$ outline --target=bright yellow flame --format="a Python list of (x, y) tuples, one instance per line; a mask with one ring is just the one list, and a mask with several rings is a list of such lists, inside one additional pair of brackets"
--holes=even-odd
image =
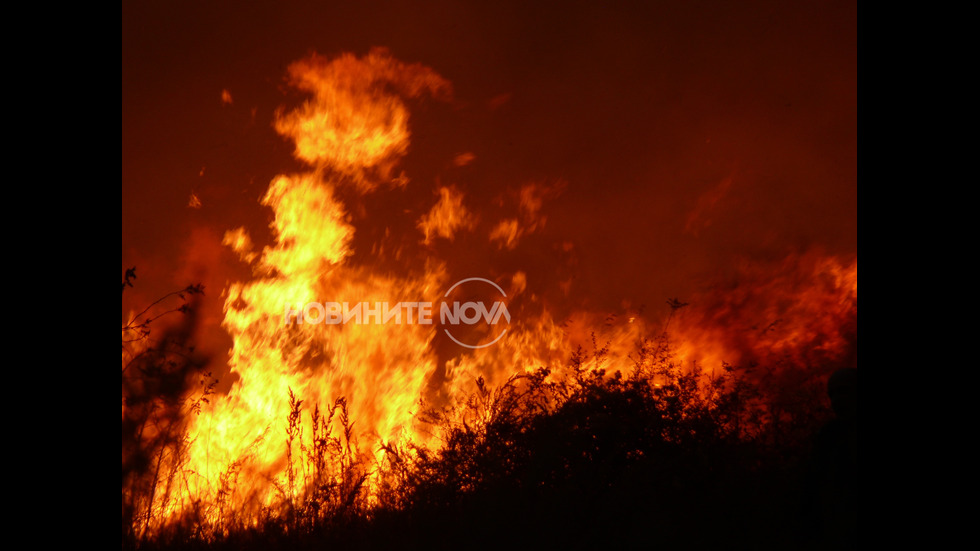
[[(224, 323), (233, 343), (229, 363), (236, 380), (228, 394), (214, 397), (202, 414), (191, 418), (187, 459), (175, 499), (157, 505), (163, 519), (172, 518), (200, 500), (205, 521), (217, 522), (231, 509), (244, 518), (257, 518), (260, 508), (325, 482), (307, 454), (317, 441), (308, 414), (293, 427), (301, 432), (288, 441), (284, 429), (291, 412), (289, 393), (305, 401), (307, 414), (314, 403), (323, 407), (345, 397), (355, 426), (351, 461), (370, 466), (381, 462), (380, 443), (409, 438), (424, 445), (430, 436), (418, 422), (420, 398), (451, 406), (466, 402), (478, 377), (492, 387), (503, 383), (513, 374), (550, 366), (553, 378), (565, 377), (570, 352), (581, 346), (586, 367), (626, 373), (651, 359), (635, 355), (652, 332), (641, 314), (606, 318), (582, 311), (557, 324), (542, 299), (531, 292), (528, 275), (521, 271), (495, 278), (506, 291), (505, 304), (520, 313), (493, 347), (447, 353), (438, 350), (436, 326), (413, 323), (323, 324), (286, 322), (286, 314), (314, 302), (438, 302), (452, 282), (444, 262), (423, 257), (417, 268), (397, 276), (354, 263), (354, 220), (339, 197), (348, 192), (370, 193), (386, 185), (405, 185), (407, 178), (393, 176), (409, 145), (409, 118), (405, 100), (426, 95), (448, 99), (451, 86), (429, 68), (397, 62), (385, 50), (374, 50), (362, 59), (346, 54), (332, 61), (315, 55), (289, 66), (290, 82), (313, 97), (294, 110), (277, 114), (275, 129), (296, 143), (295, 156), (311, 166), (308, 172), (274, 177), (261, 203), (272, 210), (272, 243), (258, 252), (244, 227), (226, 232), (223, 242), (253, 267), (253, 279), (230, 284), (225, 291)], [(677, 364), (737, 362), (744, 351), (789, 350), (812, 345), (830, 350), (842, 347), (844, 336), (834, 331), (856, 300), (856, 264), (816, 256), (791, 259), (775, 278), (756, 278), (745, 297), (779, 297), (779, 301), (762, 301), (751, 320), (788, 318), (784, 326), (754, 336), (752, 342), (733, 342), (736, 303), (680, 311), (670, 331), (677, 336)], [(546, 221), (541, 211), (545, 200), (561, 191), (561, 184), (526, 184), (510, 195), (517, 216), (489, 222), (488, 243), (513, 250), (524, 236), (540, 230)], [(455, 237), (460, 230), (474, 230), (481, 221), (464, 206), (464, 194), (452, 187), (440, 187), (435, 205), (416, 222), (422, 244)], [(366, 468), (368, 495), (377, 490), (376, 472)], [(561, 250), (572, 251), (572, 243), (564, 242)], [(460, 167), (473, 157), (455, 160)]]
[[(248, 262), (254, 261), (255, 279), (229, 285), (225, 292), (225, 326), (233, 340), (229, 364), (237, 378), (228, 395), (216, 397), (190, 427), (189, 459), (184, 472), (196, 473), (186, 480), (180, 499), (166, 506), (174, 514), (192, 498), (253, 512), (291, 489), (299, 472), (310, 473), (298, 443), (287, 447), (281, 427), (290, 414), (289, 391), (310, 404), (328, 405), (344, 396), (358, 428), (352, 436), (363, 444), (356, 459), (369, 464), (377, 460), (376, 440), (391, 441), (404, 437), (421, 437), (413, 431), (419, 400), (437, 364), (430, 344), (436, 332), (431, 325), (411, 324), (286, 324), (286, 312), (317, 301), (383, 302), (398, 299), (435, 302), (446, 283), (443, 265), (429, 262), (422, 273), (403, 278), (379, 275), (345, 263), (352, 253), (353, 227), (334, 190), (348, 182), (364, 193), (386, 182), (409, 144), (408, 112), (399, 94), (410, 99), (425, 94), (448, 98), (450, 85), (429, 69), (396, 61), (383, 50), (375, 50), (362, 59), (347, 54), (331, 61), (314, 55), (289, 67), (290, 82), (313, 97), (295, 110), (277, 115), (276, 130), (295, 141), (297, 158), (311, 164), (313, 172), (278, 176), (271, 183), (261, 203), (271, 208), (274, 243), (257, 254), (244, 227), (226, 233), (223, 241)], [(447, 190), (425, 225), (433, 235), (447, 235), (467, 222), (441, 220), (461, 205), (461, 196)], [(224, 493), (234, 472), (239, 474), (233, 495)], [(313, 429), (308, 417), (300, 422), (309, 442)], [(206, 509), (211, 521), (219, 519), (220, 507)], [(287, 466), (290, 460), (299, 465), (290, 476)]]
[(293, 64), (289, 68), (291, 83), (300, 90), (312, 93), (313, 97), (297, 109), (278, 118), (275, 127), (280, 133), (293, 139), (296, 145), (295, 156), (313, 165), (329, 167), (351, 178), (362, 191), (369, 191), (381, 183), (401, 183), (405, 180), (392, 178), (395, 164), (406, 152), (409, 144), (408, 109), (399, 95), (391, 93), (392, 88), (408, 99), (431, 95), (438, 98), (448, 98), (451, 94), (451, 85), (433, 71), (419, 64), (408, 65), (394, 59), (384, 49), (373, 49), (365, 58), (359, 59), (349, 54), (330, 60), (316, 55)]

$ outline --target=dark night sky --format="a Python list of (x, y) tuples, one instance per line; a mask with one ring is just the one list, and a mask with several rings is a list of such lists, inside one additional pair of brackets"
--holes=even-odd
[[(450, 104), (426, 103), (412, 108), (413, 142), (404, 166), (413, 180), (405, 194), (391, 196), (411, 209), (431, 201), (434, 180), (458, 185), (475, 212), (505, 191), (529, 182), (564, 182), (564, 193), (545, 204), (540, 243), (574, 242), (575, 298), (587, 308), (615, 310), (625, 301), (662, 306), (666, 297), (685, 296), (729, 270), (736, 258), (772, 258), (814, 247), (833, 255), (857, 252), (857, 35), (855, 2), (653, 2), (613, 8), (594, 2), (501, 2), (487, 3), (394, 1), (278, 3), (123, 2), (122, 40), (122, 266), (137, 266), (144, 296), (203, 279), (215, 303), (210, 315), (220, 315), (219, 293), (225, 281), (247, 277), (247, 270), (219, 245), (223, 231), (245, 225), (262, 244), (271, 212), (257, 203), (274, 175), (303, 169), (290, 155), (293, 146), (271, 129), (275, 109), (302, 99), (283, 82), (287, 65), (315, 51), (328, 57), (348, 52), (364, 56), (372, 46), (386, 46), (397, 60), (426, 65), (454, 84), (454, 99)], [(448, 171), (452, 156), (467, 151), (476, 157), (464, 170)], [(192, 191), (202, 200), (201, 209), (187, 208)], [(229, 90), (234, 103), (222, 104), (221, 90)]]

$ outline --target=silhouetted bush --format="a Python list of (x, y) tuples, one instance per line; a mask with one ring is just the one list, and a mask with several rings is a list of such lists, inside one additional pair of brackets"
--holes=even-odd
[[(517, 374), (495, 389), (479, 379), (469, 400), (453, 409), (426, 411), (423, 418), (439, 432), (443, 443), (434, 450), (411, 443), (383, 443), (381, 464), (365, 464), (356, 448), (352, 415), (342, 397), (326, 408), (311, 407), (289, 392), (290, 412), (286, 421), (287, 471), (279, 505), (268, 509), (265, 517), (215, 526), (164, 530), (153, 540), (141, 541), (160, 491), (165, 495), (182, 468), (179, 460), (164, 462), (162, 457), (182, 457), (181, 420), (194, 406), (188, 386), (189, 376), (201, 367), (172, 349), (159, 349), (138, 363), (139, 378), (131, 389), (124, 378), (123, 546), (255, 549), (341, 547), (347, 549), (489, 549), (512, 548), (583, 549), (653, 546), (668, 548), (782, 549), (794, 541), (799, 470), (812, 435), (825, 419), (818, 369), (807, 375), (793, 374), (795, 387), (786, 387), (780, 371), (724, 366), (721, 376), (710, 377), (695, 366), (678, 366), (673, 359), (667, 335), (640, 345), (631, 372), (605, 373), (608, 350), (595, 345), (591, 354), (576, 353), (566, 366)], [(300, 419), (310, 414), (315, 434), (303, 437)], [(369, 506), (366, 481), (370, 475), (378, 482)], [(152, 425), (156, 440), (140, 434)]]
[[(201, 285), (193, 285), (161, 298), (134, 316), (122, 328), (122, 368), (121, 373), (122, 395), (122, 539), (124, 548), (138, 546), (161, 521), (160, 514), (164, 508), (175, 505), (173, 501), (177, 485), (183, 482), (186, 453), (189, 442), (186, 437), (186, 422), (189, 416), (199, 412), (202, 402), (206, 402), (216, 382), (205, 369), (207, 362), (189, 343), (195, 326), (193, 300), (204, 293)], [(154, 322), (171, 313), (181, 313), (185, 317), (178, 323), (154, 334)], [(122, 287), (123, 293), (136, 277), (134, 268), (126, 272)], [(168, 530), (179, 530), (179, 526), (173, 525)]]

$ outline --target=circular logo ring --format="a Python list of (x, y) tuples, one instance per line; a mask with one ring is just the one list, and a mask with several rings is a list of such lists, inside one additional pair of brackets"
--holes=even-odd
[[(445, 299), (458, 286), (463, 283), (471, 281), (481, 281), (489, 284), (499, 291), (505, 299), (507, 296), (503, 289), (494, 282), (485, 278), (473, 277), (461, 280), (457, 282), (451, 287), (447, 291), (444, 296)], [(450, 333), (448, 329), (444, 329), (444, 331), (451, 340), (461, 346), (472, 349), (479, 349), (488, 347), (494, 344), (502, 338), (507, 331), (507, 328), (491, 342), (481, 345), (476, 345), (476, 346), (463, 343), (457, 339)]]

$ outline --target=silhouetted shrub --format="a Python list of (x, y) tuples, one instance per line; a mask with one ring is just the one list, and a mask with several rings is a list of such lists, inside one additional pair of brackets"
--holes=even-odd
[[(797, 385), (786, 389), (773, 379), (780, 371), (760, 375), (758, 365), (747, 369), (726, 365), (717, 378), (674, 361), (667, 335), (640, 345), (629, 373), (605, 373), (608, 348), (594, 344), (592, 354), (576, 353), (566, 365), (517, 374), (495, 389), (479, 379), (470, 398), (454, 409), (426, 411), (422, 417), (440, 433), (443, 443), (433, 450), (411, 442), (381, 443), (381, 464), (367, 464), (353, 433), (353, 415), (342, 396), (326, 408), (308, 404), (290, 391), (286, 427), (287, 471), (279, 502), (258, 519), (219, 520), (221, 526), (202, 526), (191, 505), (183, 524), (155, 531), (155, 539), (143, 541), (157, 508), (180, 475), (184, 442), (181, 422), (199, 403), (189, 391), (190, 374), (200, 374), (201, 364), (163, 344), (187, 342), (179, 331), (133, 365), (139, 376), (124, 385), (123, 542), (148, 548), (172, 545), (243, 549), (342, 547), (346, 549), (488, 549), (527, 547), (587, 549), (642, 545), (676, 548), (782, 549), (791, 539), (795, 483), (800, 462), (807, 454), (808, 439), (824, 419), (817, 375), (793, 374)], [(302, 416), (309, 415), (314, 434), (303, 435)], [(376, 480), (375, 492), (368, 497), (367, 479)], [(221, 486), (234, 486), (233, 468)]]
[[(203, 294), (203, 288), (197, 284), (161, 298), (133, 317), (122, 329), (122, 478), (122, 533), (123, 547), (135, 547), (160, 525), (160, 511), (172, 506), (177, 485), (182, 483), (183, 468), (189, 443), (186, 437), (186, 421), (189, 416), (200, 411), (201, 403), (207, 401), (216, 382), (205, 369), (207, 362), (189, 343), (195, 326), (193, 300)], [(155, 334), (154, 322), (171, 313), (180, 313), (185, 316), (180, 322)], [(122, 288), (131, 287), (135, 277), (135, 268), (126, 272)]]

